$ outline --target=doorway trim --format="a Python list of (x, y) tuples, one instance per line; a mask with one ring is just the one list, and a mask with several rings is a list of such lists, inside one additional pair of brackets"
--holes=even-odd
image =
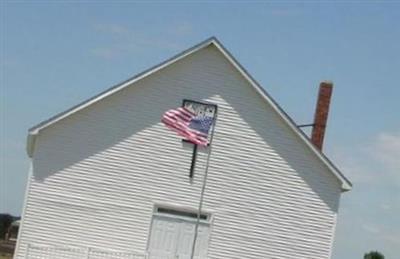
[[(171, 203), (159, 202), (153, 202), (153, 208), (150, 219), (149, 229), (147, 237), (146, 253), (147, 251), (148, 253), (150, 244), (151, 234), (153, 226), (153, 221), (154, 217), (165, 217), (190, 222), (195, 224), (197, 221), (197, 214), (198, 210), (193, 207), (185, 206)], [(208, 246), (209, 247), (211, 239), (213, 222), (214, 221), (215, 211), (207, 209), (203, 209), (201, 215), (202, 217), (204, 214), (205, 218), (200, 218), (200, 224), (204, 225), (208, 225), (209, 229), (209, 233)], [(175, 215), (179, 213), (188, 214), (194, 214), (194, 217), (189, 216)], [(167, 211), (170, 211), (174, 213), (168, 213)], [(162, 209), (161, 213), (159, 209)]]

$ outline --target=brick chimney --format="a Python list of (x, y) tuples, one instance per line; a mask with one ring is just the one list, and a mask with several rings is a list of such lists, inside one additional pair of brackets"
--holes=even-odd
[(322, 149), (327, 122), (329, 110), (330, 101), (333, 87), (333, 83), (329, 81), (324, 81), (320, 83), (318, 98), (315, 112), (314, 119), (313, 127), (311, 137), (311, 141), (318, 149), (322, 151)]

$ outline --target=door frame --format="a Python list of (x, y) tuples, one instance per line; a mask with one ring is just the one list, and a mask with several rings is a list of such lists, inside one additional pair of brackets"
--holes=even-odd
[[(194, 213), (197, 215), (198, 210), (196, 208), (174, 204), (168, 203), (160, 203), (158, 202), (153, 204), (153, 208), (150, 219), (149, 229), (148, 233), (147, 238), (146, 252), (150, 251), (149, 250), (151, 235), (153, 225), (153, 221), (154, 217), (162, 217), (174, 219), (176, 220), (190, 222), (196, 224), (197, 222), (197, 218), (185, 216), (176, 215), (167, 213), (162, 213), (158, 212), (159, 208), (177, 211), (177, 212), (190, 213)], [(209, 226), (209, 238), (207, 242), (207, 247), (209, 247), (211, 240), (212, 228), (215, 214), (215, 210), (203, 209), (201, 215), (205, 215), (208, 217), (205, 219), (200, 219), (200, 224)], [(207, 252), (208, 254), (208, 249)]]

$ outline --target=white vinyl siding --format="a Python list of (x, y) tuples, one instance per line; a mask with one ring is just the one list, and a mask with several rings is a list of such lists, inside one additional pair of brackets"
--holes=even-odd
[(341, 185), (338, 180), (321, 161), (293, 132), (213, 45), (197, 52), (70, 116), (41, 131), (37, 139), (33, 159), (33, 170), (16, 258), (23, 258), (27, 243), (37, 243), (134, 251), (144, 251), (147, 246), (154, 205), (158, 203), (170, 203), (197, 209), (207, 150), (199, 150), (194, 179), (188, 177), (192, 153), (192, 145), (184, 143), (161, 123), (160, 119), (164, 111), (179, 106), (184, 98), (211, 102), (218, 104), (218, 115), (205, 198), (204, 209), (213, 211), (213, 221), (208, 252), (209, 258), (220, 259), (298, 258), (319, 259), (329, 258), (341, 189)]

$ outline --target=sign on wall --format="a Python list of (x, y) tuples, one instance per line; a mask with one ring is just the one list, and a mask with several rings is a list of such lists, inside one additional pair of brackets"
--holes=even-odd
[(217, 111), (217, 106), (213, 104), (206, 103), (190, 100), (183, 100), (183, 104), (182, 106), (194, 114), (193, 117), (189, 123), (189, 127), (194, 130), (198, 131), (204, 134), (207, 139), (211, 129), (214, 125)]

